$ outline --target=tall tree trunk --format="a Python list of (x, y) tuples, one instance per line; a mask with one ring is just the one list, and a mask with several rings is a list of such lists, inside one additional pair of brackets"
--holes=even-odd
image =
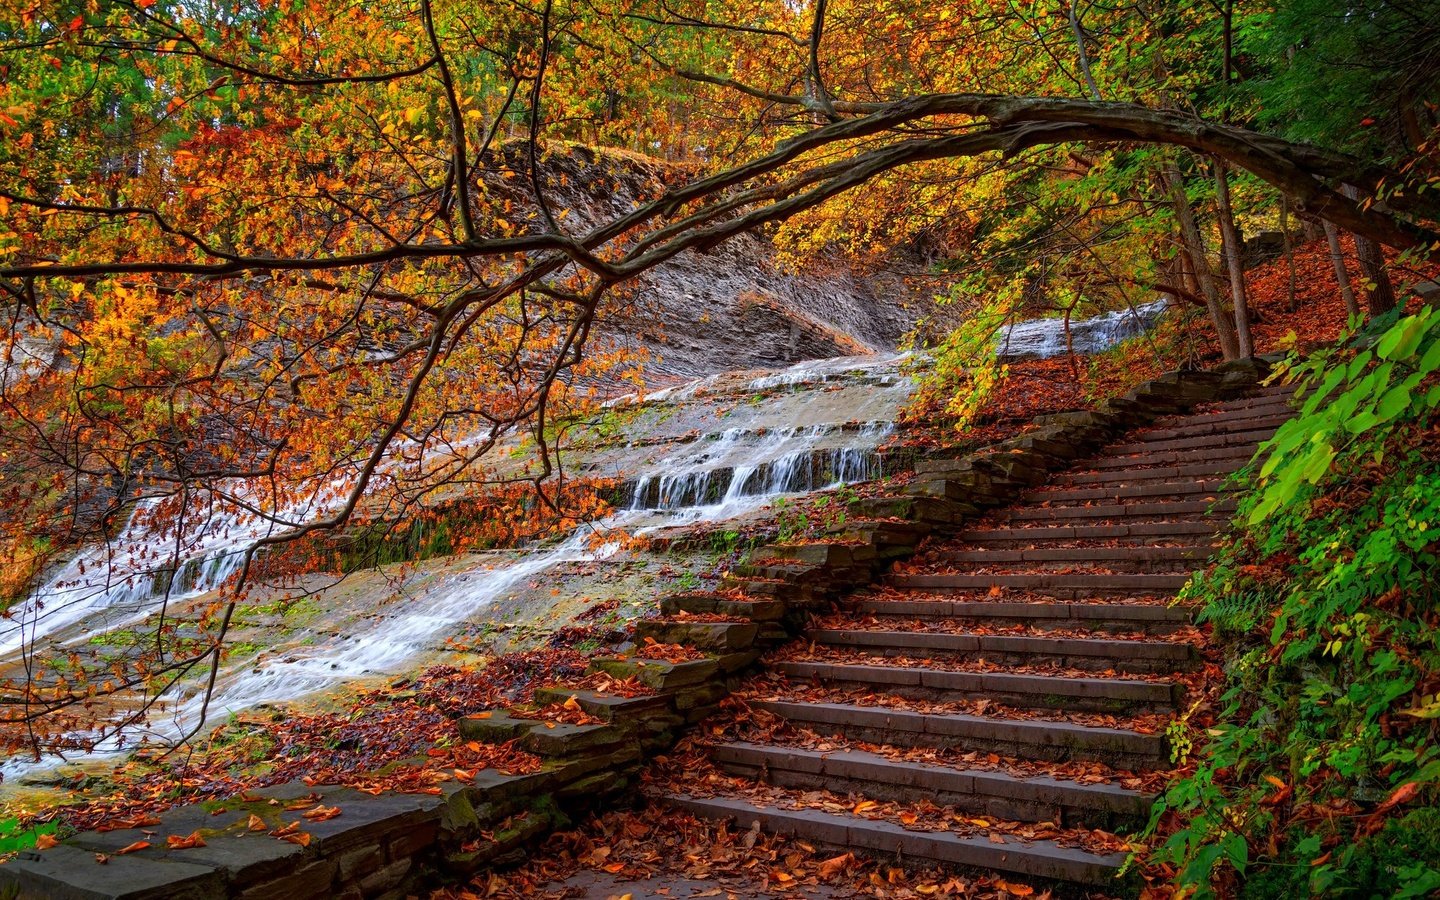
[(1195, 219), (1184, 185), (1184, 179), (1177, 164), (1171, 161), (1166, 166), (1164, 177), (1170, 192), (1183, 244), (1190, 261), (1190, 269), (1211, 317), (1224, 358), (1228, 360), (1239, 358), (1240, 352), (1233, 320), (1225, 308), (1209, 266), (1203, 239)]
[[(1366, 293), (1368, 310), (1371, 316), (1377, 316), (1389, 311), (1397, 305), (1397, 299), (1385, 265), (1381, 246), (1374, 240), (1357, 233), (1353, 234), (1360, 270), (1365, 279), (1364, 288)], [(1353, 200), (1361, 200), (1361, 192), (1357, 187), (1347, 184), (1342, 191)]]
[(1333, 223), (1323, 220), (1323, 228), (1329, 248), (1329, 252), (1338, 285), (1349, 315), (1355, 317), (1360, 315), (1360, 308), (1346, 266), (1338, 229)]
[(1253, 347), (1250, 331), (1250, 319), (1245, 287), (1243, 264), (1241, 257), (1241, 240), (1235, 223), (1229, 189), (1227, 165), (1217, 157), (1213, 160), (1217, 194), (1217, 210), (1221, 228), (1222, 252), (1230, 278), (1238, 353), (1241, 358), (1253, 357)]

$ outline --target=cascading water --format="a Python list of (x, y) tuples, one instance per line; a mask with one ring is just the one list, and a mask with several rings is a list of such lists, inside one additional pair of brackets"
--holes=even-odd
[(998, 354), (1005, 359), (1046, 359), (1071, 352), (1084, 355), (1099, 353), (1125, 340), (1142, 334), (1152, 328), (1169, 306), (1169, 301), (1163, 298), (1150, 303), (1086, 319), (1070, 321), (1068, 343), (1064, 320), (1055, 318), (1038, 319), (1007, 326), (1001, 330), (998, 341)]
[[(684, 524), (721, 521), (745, 514), (785, 494), (815, 490), (877, 476), (882, 466), (878, 448), (893, 429), (889, 418), (860, 423), (834, 420), (857, 405), (832, 396), (838, 372), (851, 371), (869, 399), (878, 384), (891, 413), (910, 391), (892, 359), (827, 362), (783, 371), (784, 385), (796, 389), (824, 385), (825, 398), (780, 397), (774, 415), (793, 416), (798, 408), (815, 415), (831, 399), (830, 421), (778, 426), (766, 424), (767, 409), (749, 404), (719, 414), (749, 419), (747, 424), (718, 429), (643, 467), (629, 507), (598, 523), (582, 527), (552, 548), (531, 551), (495, 568), (478, 567), (437, 577), (415, 596), (393, 594), (383, 609), (338, 633), (316, 627), (297, 635), (283, 655), (224, 673), (207, 705), (202, 694), (178, 698), (162, 721), (152, 717), (149, 736), (174, 739), (208, 720), (264, 703), (298, 699), (359, 678), (401, 672), (421, 654), (436, 647), (457, 626), (563, 564), (606, 559), (619, 551), (618, 543), (593, 546), (595, 535), (613, 529), (639, 534)], [(154, 597), (143, 566), (111, 587), (93, 584), (87, 599), (59, 610), (53, 601), (31, 618), (26, 644), (42, 633), (59, 635), (64, 627), (110, 625), (117, 616), (135, 620), (154, 610)], [(214, 526), (187, 538), (185, 557), (202, 570), (192, 582), (172, 588), (192, 597), (225, 580), (261, 526), (216, 518)], [(714, 376), (673, 391), (691, 401), (702, 391), (716, 388)], [(131, 557), (144, 564), (144, 532), (129, 535)], [(11, 762), (0, 768), (7, 779), (35, 765)], [(103, 558), (87, 556), (99, 564), (113, 582), (123, 570), (105, 566)], [(71, 568), (51, 582), (59, 590)], [(738, 386), (747, 392), (768, 376)], [(18, 643), (10, 643), (4, 653), (11, 658)], [(119, 750), (113, 741), (99, 752)], [(136, 735), (128, 735), (125, 746), (133, 746)]]
[(212, 504), (192, 503), (185, 511), (185, 518), (199, 523), (191, 529), (157, 522), (176, 513), (158, 499), (140, 501), (116, 539), (86, 548), (56, 571), (0, 627), (0, 661), (63, 632), (85, 619), (88, 631), (116, 628), (150, 613), (158, 600), (182, 601), (214, 589), (233, 576), (243, 563), (244, 549), (256, 540), (283, 528), (278, 522), (297, 520), (324, 510), (318, 492), (303, 502), (288, 504), (272, 517), (261, 517)]
[[(782, 494), (808, 492), (878, 477), (884, 466), (878, 448), (895, 428), (891, 422), (870, 422), (852, 432), (828, 424), (777, 429), (760, 434), (742, 429), (729, 429), (704, 446), (661, 461), (661, 474), (641, 476), (631, 488), (629, 510), (677, 510), (694, 506), (718, 505), (723, 508), (735, 507), (747, 498), (771, 498)], [(820, 447), (823, 440), (849, 434), (847, 445)]]

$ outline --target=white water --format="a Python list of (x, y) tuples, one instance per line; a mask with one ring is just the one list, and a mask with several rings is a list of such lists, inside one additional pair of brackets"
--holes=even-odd
[[(747, 513), (784, 494), (814, 490), (873, 477), (880, 472), (876, 450), (894, 426), (884, 420), (848, 428), (827, 424), (754, 430), (734, 427), (693, 443), (651, 466), (652, 474), (641, 479), (634, 504), (606, 520), (579, 529), (551, 549), (533, 551), (495, 569), (479, 568), (442, 577), (415, 597), (397, 597), (387, 610), (338, 635), (315, 630), (304, 636), (312, 640), (278, 658), (223, 675), (206, 708), (201, 694), (181, 698), (143, 736), (168, 740), (185, 735), (203, 723), (262, 703), (298, 699), (362, 677), (402, 672), (414, 658), (439, 644), (447, 632), (559, 565), (604, 559), (619, 551), (614, 542), (592, 547), (594, 534), (616, 529), (639, 533), (690, 523), (723, 521)], [(42, 590), (43, 608), (35, 603), (20, 615), (25, 627), (9, 626), (0, 655), (9, 656), (24, 643), (84, 621), (88, 634), (156, 611), (154, 555), (144, 549), (152, 536), (138, 513), (114, 547), (92, 549), (68, 566)], [(273, 526), (217, 515), (206, 528), (184, 536), (175, 555), (195, 579), (172, 587), (171, 598), (196, 596), (228, 579), (249, 544)], [(821, 384), (835, 379), (837, 366), (830, 360), (805, 371), (801, 366), (781, 373), (790, 385)], [(5, 780), (54, 763), (12, 759), (0, 766)], [(892, 385), (894, 359), (870, 361), (868, 368)], [(118, 753), (123, 745), (111, 737), (91, 757)], [(652, 479), (659, 482), (657, 504), (642, 503)], [(700, 385), (714, 384), (711, 377), (674, 392), (693, 397)], [(139, 734), (124, 735), (124, 746), (132, 746)], [(314, 513), (321, 504), (318, 496), (308, 503)], [(291, 509), (287, 518), (307, 510)]]
[(999, 335), (999, 355), (1012, 359), (1045, 359), (1073, 352), (1079, 354), (1095, 354), (1110, 348), (1124, 340), (1140, 335), (1152, 328), (1169, 306), (1169, 302), (1163, 298), (1150, 303), (1081, 320), (1071, 320), (1069, 328), (1070, 340), (1067, 346), (1064, 320), (1056, 318), (1031, 320), (1004, 327)]
[[(258, 516), (217, 500), (192, 502), (185, 507), (183, 520), (161, 498), (140, 501), (116, 539), (88, 547), (60, 567), (0, 627), (0, 659), (8, 659), (18, 651), (31, 649), (84, 619), (89, 632), (114, 629), (154, 612), (160, 602), (185, 600), (213, 590), (235, 575), (243, 562), (245, 549), (255, 541), (288, 527), (282, 523), (300, 521), (329, 510), (328, 489), (318, 489), (303, 501), (287, 503), (271, 516)], [(183, 528), (184, 519), (199, 523), (195, 528)]]

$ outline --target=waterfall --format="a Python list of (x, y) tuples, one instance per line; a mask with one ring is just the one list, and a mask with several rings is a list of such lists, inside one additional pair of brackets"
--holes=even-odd
[[(1102, 352), (1125, 340), (1142, 334), (1152, 328), (1169, 306), (1169, 301), (1163, 298), (1147, 304), (1094, 317), (1070, 322), (1070, 346), (1076, 354), (1093, 354)], [(1017, 323), (1003, 328), (998, 341), (1000, 356), (1005, 359), (1046, 359), (1068, 353), (1064, 321), (1057, 318), (1046, 318)]]
[[(883, 459), (877, 448), (894, 431), (892, 422), (870, 422), (855, 431), (845, 446), (820, 447), (820, 442), (850, 433), (833, 425), (821, 425), (775, 429), (759, 435), (736, 428), (722, 432), (712, 446), (688, 451), (660, 461), (661, 474), (642, 475), (630, 489), (629, 510), (667, 511), (694, 506), (716, 506), (728, 509), (755, 497), (765, 500), (787, 493), (808, 492), (878, 477), (883, 471)], [(696, 468), (707, 461), (736, 458), (743, 459), (731, 465)]]
[[(595, 544), (597, 536), (616, 529), (639, 535), (679, 525), (726, 520), (750, 512), (782, 495), (815, 490), (875, 477), (882, 471), (881, 445), (893, 429), (892, 421), (818, 422), (770, 427), (760, 406), (736, 403), (734, 418), (747, 421), (704, 434), (651, 464), (636, 476), (632, 502), (609, 518), (578, 529), (552, 547), (527, 551), (504, 563), (440, 575), (412, 594), (392, 594), (375, 612), (336, 634), (335, 622), (321, 623), (288, 638), (284, 654), (223, 673), (203, 717), (212, 720), (262, 703), (294, 700), (365, 676), (397, 674), (464, 622), (563, 564), (603, 560), (620, 551), (620, 543)], [(151, 547), (157, 533), (146, 524), (154, 508), (137, 511), (116, 546), (93, 548), (69, 564), (40, 593), (44, 602), (20, 612), (4, 635), (3, 654), (13, 660), (15, 649), (47, 635), (62, 639), (70, 625), (93, 629), (139, 620), (156, 609), (155, 590), (168, 586), (172, 597), (194, 597), (219, 585), (232, 575), (247, 546), (273, 526), (267, 519), (217, 514), (178, 544), (179, 567), (157, 567)], [(152, 715), (147, 736), (173, 740), (201, 724), (203, 695), (178, 696), (166, 712)], [(909, 391), (908, 383), (890, 379), (896, 370), (894, 358), (873, 361), (856, 376), (863, 384), (884, 386), (886, 401), (898, 404)], [(823, 384), (837, 372), (854, 372), (856, 362), (830, 363), (780, 372), (790, 385)], [(287, 520), (323, 512), (337, 492), (317, 490), (309, 501), (285, 510)], [(793, 416), (797, 407), (817, 417), (824, 404), (798, 397), (774, 415)], [(717, 384), (714, 376), (671, 391), (672, 395), (692, 398)], [(5, 779), (40, 766), (11, 759), (0, 767)], [(854, 414), (858, 406), (836, 401), (824, 415)], [(96, 753), (121, 751), (114, 740)], [(131, 748), (139, 735), (127, 734), (122, 745)], [(72, 602), (62, 599), (69, 590), (80, 591)], [(731, 397), (752, 391), (750, 381)]]

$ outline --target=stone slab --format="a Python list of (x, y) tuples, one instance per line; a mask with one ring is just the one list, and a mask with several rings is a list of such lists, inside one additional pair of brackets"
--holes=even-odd
[(0, 867), (0, 896), (13, 889), (16, 900), (218, 900), (226, 895), (221, 874), (212, 867), (168, 859), (144, 858), (134, 855), (112, 856), (106, 864), (98, 864), (94, 851), (62, 845), (45, 851), (26, 851)]

